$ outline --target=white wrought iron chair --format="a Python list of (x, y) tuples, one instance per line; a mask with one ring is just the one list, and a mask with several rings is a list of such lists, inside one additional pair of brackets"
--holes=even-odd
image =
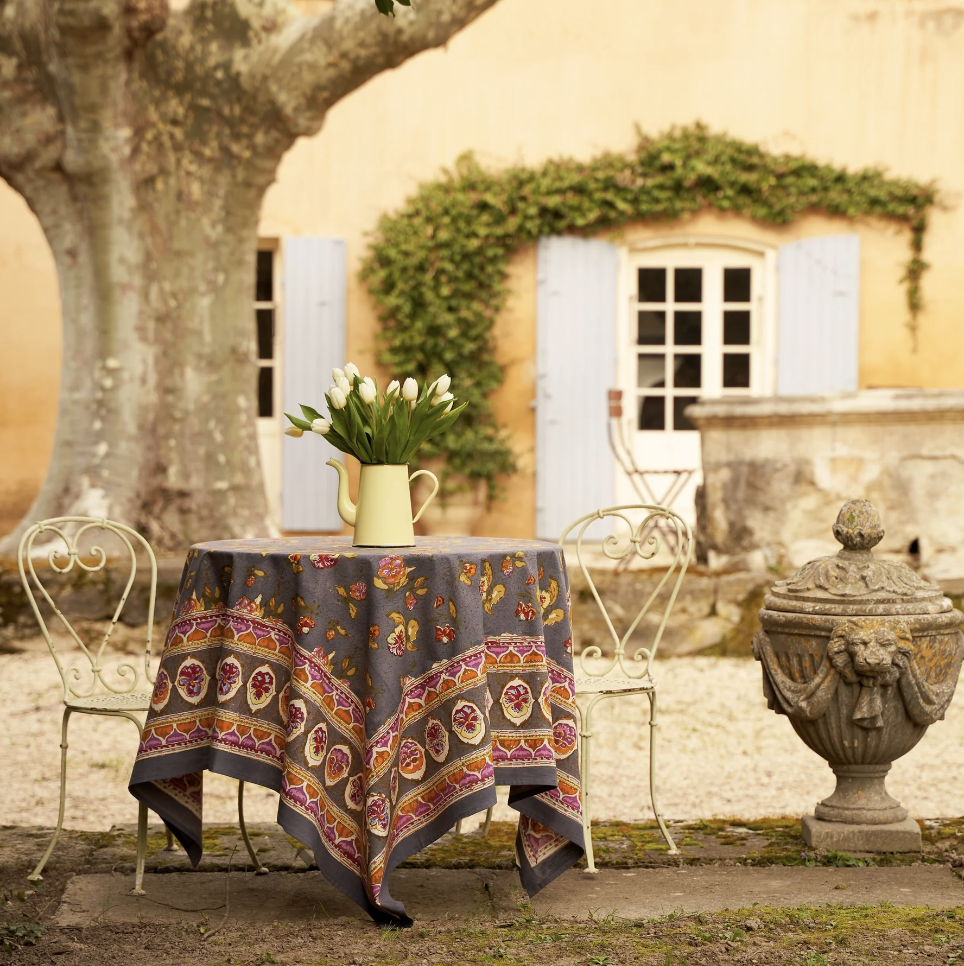
[[(591, 716), (596, 704), (605, 698), (645, 695), (650, 703), (649, 781), (651, 802), (657, 823), (671, 854), (680, 854), (659, 810), (656, 791), (655, 731), (657, 724), (656, 682), (651, 673), (653, 661), (690, 561), (693, 539), (688, 524), (674, 511), (658, 505), (635, 504), (601, 509), (577, 519), (563, 532), (559, 542), (564, 545), (568, 539), (574, 539), (577, 562), (593, 598), (601, 613), (614, 646), (613, 656), (604, 658), (601, 648), (595, 644), (584, 648), (579, 656), (575, 676), (576, 704), (579, 717), (579, 746), (584, 838), (588, 872), (596, 873), (591, 835), (590, 752), (592, 735)], [(593, 524), (606, 518), (624, 523), (624, 535), (613, 533), (604, 538), (600, 548), (603, 555), (618, 564), (635, 556), (643, 560), (653, 560), (664, 542), (661, 538), (669, 528), (669, 539), (664, 539), (668, 555), (666, 570), (625, 631), (620, 635), (615, 628), (585, 561), (583, 544), (586, 531)], [(655, 610), (654, 605), (663, 609), (648, 646), (638, 647), (629, 658), (626, 653), (627, 644), (641, 622)], [(483, 835), (487, 835), (492, 815), (491, 807), (486, 813)], [(665, 603), (656, 601), (665, 587), (670, 591)]]
[[(157, 577), (156, 558), (147, 540), (138, 532), (122, 524), (102, 518), (67, 516), (44, 520), (31, 526), (24, 534), (18, 547), (18, 565), (22, 584), (42, 634), (53, 657), (63, 683), (64, 695), (61, 742), (60, 795), (57, 825), (47, 850), (28, 879), (38, 881), (62, 831), (65, 809), (68, 723), (73, 712), (121, 718), (132, 720), (140, 736), (144, 722), (137, 715), (149, 710), (156, 671), (151, 669), (151, 648)], [(108, 629), (97, 648), (89, 647), (57, 606), (35, 565), (36, 558), (45, 556), (53, 573), (66, 574), (75, 567), (89, 574), (104, 570), (109, 556), (97, 543), (80, 550), (81, 542), (93, 530), (112, 534), (123, 544), (129, 557), (129, 574)], [(146, 554), (151, 572), (143, 668), (124, 660), (105, 666), (104, 659), (113, 629), (120, 618), (136, 577), (138, 550)], [(88, 666), (66, 666), (56, 648), (34, 591), (36, 590), (79, 648)], [(137, 856), (134, 895), (145, 895), (142, 888), (147, 840), (147, 807), (141, 802), (138, 814)], [(239, 783), (238, 800), (240, 832), (256, 872), (266, 873), (249, 839), (243, 817), (243, 782)], [(177, 850), (172, 834), (167, 829), (167, 851)]]

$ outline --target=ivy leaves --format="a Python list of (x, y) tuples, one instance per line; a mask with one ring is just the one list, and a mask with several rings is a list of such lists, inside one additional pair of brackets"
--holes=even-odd
[(382, 217), (361, 271), (382, 321), (380, 362), (391, 371), (412, 373), (420, 382), (441, 369), (460, 384), (460, 398), (471, 403), (455, 428), (422, 447), (423, 458), (444, 457), (448, 470), (488, 481), (490, 498), (495, 494), (497, 475), (514, 471), (515, 465), (508, 438), (495, 422), (488, 397), (503, 381), (492, 338), (493, 323), (507, 301), (509, 260), (516, 250), (546, 234), (593, 234), (641, 221), (674, 220), (709, 207), (773, 224), (786, 224), (809, 211), (850, 218), (881, 216), (910, 228), (911, 255), (903, 275), (912, 332), (922, 305), (920, 282), (927, 265), (921, 257), (928, 213), (936, 201), (935, 185), (888, 177), (879, 168), (850, 172), (801, 156), (772, 154), (755, 145), (693, 125), (648, 138), (641, 131), (635, 151), (627, 154), (606, 153), (588, 162), (557, 158), (535, 168), (513, 167), (498, 173), (484, 170), (470, 154), (458, 159), (455, 169), (424, 185), (396, 213)]
[(375, 0), (375, 2), (378, 12), (384, 15), (394, 17), (394, 3), (397, 2), (401, 5), (411, 7), (411, 0)]

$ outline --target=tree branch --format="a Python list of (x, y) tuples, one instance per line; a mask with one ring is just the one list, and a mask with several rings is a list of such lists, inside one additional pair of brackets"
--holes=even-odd
[(61, 152), (63, 144), (63, 126), (58, 111), (54, 80), (44, 64), (50, 47), (51, 19), (49, 6), (41, 0), (0, 0), (0, 176), (14, 184), (19, 173), (28, 168), (52, 168)]
[(277, 36), (254, 52), (247, 72), (246, 87), (267, 91), (293, 137), (317, 133), (330, 106), (380, 72), (393, 68), (423, 50), (444, 45), (447, 40), (498, 1), (494, 0), (417, 0), (417, 9), (396, 6), (397, 17), (391, 18), (379, 14), (373, 0), (338, 0), (332, 9), (316, 17), (300, 18), (280, 31)]

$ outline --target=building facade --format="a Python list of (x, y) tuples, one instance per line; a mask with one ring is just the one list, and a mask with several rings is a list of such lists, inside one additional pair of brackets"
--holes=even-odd
[[(476, 533), (554, 536), (570, 518), (597, 505), (635, 498), (629, 481), (609, 448), (606, 391), (622, 389), (624, 437), (658, 497), (679, 470), (686, 476), (675, 504), (691, 517), (701, 466), (700, 436), (684, 411), (695, 400), (868, 390), (964, 388), (964, 331), (957, 320), (964, 300), (964, 216), (960, 209), (964, 148), (964, 7), (923, 0), (595, 0), (503, 0), (441, 50), (427, 52), (370, 82), (335, 106), (318, 136), (297, 142), (264, 201), (252, 322), (257, 338), (261, 452), (269, 501), (279, 529), (297, 531), (341, 529), (325, 484), (324, 453), (282, 439), (282, 411), (300, 400), (319, 400), (331, 366), (349, 358), (366, 371), (374, 366), (375, 312), (357, 272), (376, 221), (467, 150), (490, 169), (630, 149), (638, 127), (651, 134), (696, 121), (777, 152), (801, 153), (850, 170), (875, 165), (940, 187), (942, 201), (926, 233), (925, 306), (913, 338), (901, 279), (908, 254), (907, 231), (891, 222), (807, 215), (786, 226), (763, 225), (741, 216), (707, 211), (673, 222), (639, 223), (592, 238), (547, 238), (520, 248), (509, 265), (511, 296), (496, 324), (495, 341), (506, 381), (494, 396), (495, 415), (511, 436), (520, 471), (506, 482), (506, 495), (476, 524)], [(17, 194), (0, 182), (0, 326), (7, 364), (0, 385), (0, 527), (9, 528), (28, 508), (46, 470), (53, 437), (60, 351), (58, 294), (52, 258), (36, 221)]]

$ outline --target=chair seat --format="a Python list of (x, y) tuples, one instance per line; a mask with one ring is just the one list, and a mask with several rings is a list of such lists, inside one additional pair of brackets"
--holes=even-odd
[(97, 694), (87, 697), (70, 696), (65, 702), (68, 708), (82, 711), (87, 710), (102, 712), (115, 711), (145, 711), (149, 709), (152, 696), (151, 692), (142, 692), (137, 691), (119, 694)]
[(596, 677), (588, 676), (576, 676), (575, 681), (576, 695), (587, 694), (643, 693), (655, 690), (655, 682), (647, 676), (639, 678), (612, 675)]

